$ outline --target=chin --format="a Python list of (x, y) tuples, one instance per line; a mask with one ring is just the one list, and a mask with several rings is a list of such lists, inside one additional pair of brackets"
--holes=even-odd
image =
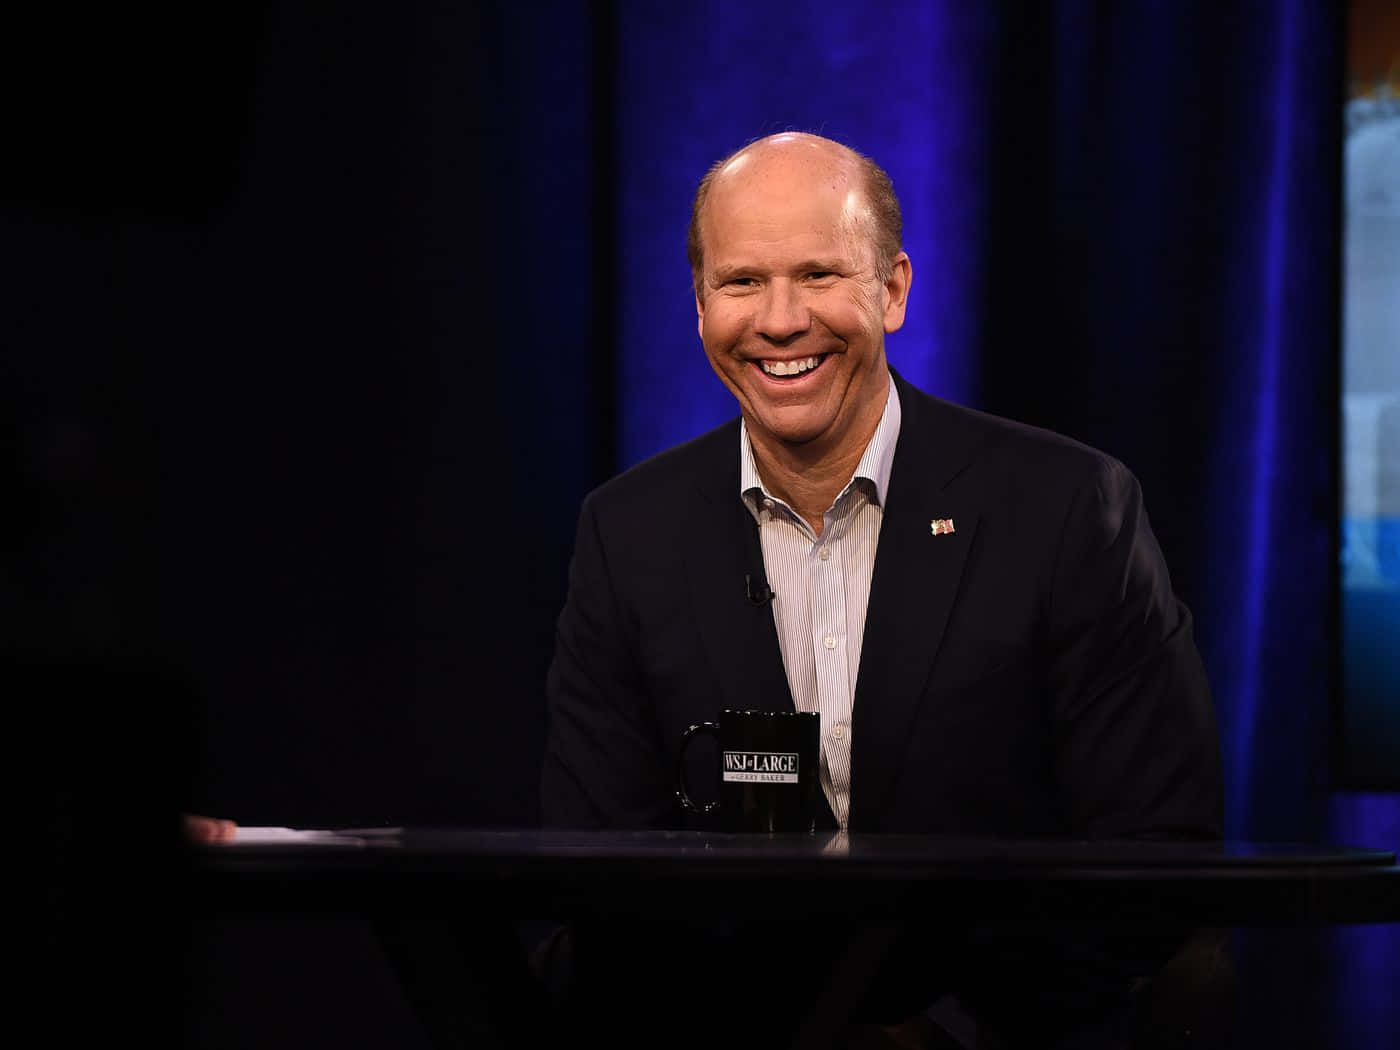
[(829, 430), (829, 421), (795, 420), (784, 421), (778, 420), (766, 420), (760, 417), (760, 422), (768, 435), (786, 445), (796, 446), (805, 445), (818, 439)]

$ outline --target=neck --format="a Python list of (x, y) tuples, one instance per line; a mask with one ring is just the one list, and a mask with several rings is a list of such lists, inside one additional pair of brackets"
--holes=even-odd
[(850, 432), (849, 439), (837, 447), (829, 447), (818, 441), (793, 446), (761, 435), (751, 426), (749, 434), (757, 470), (764, 487), (792, 507), (812, 528), (816, 535), (822, 535), (825, 513), (850, 480), (882, 418), (885, 402), (883, 397), (878, 403), (878, 410), (859, 421), (861, 425)]

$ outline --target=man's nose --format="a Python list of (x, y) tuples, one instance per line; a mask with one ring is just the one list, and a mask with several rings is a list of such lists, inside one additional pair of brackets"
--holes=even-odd
[(810, 314), (800, 292), (791, 281), (779, 279), (769, 282), (762, 294), (755, 322), (757, 333), (774, 343), (784, 343), (805, 332), (809, 328)]

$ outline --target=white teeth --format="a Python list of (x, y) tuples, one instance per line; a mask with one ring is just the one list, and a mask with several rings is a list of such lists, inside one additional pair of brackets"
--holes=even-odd
[(820, 359), (817, 355), (804, 359), (787, 362), (763, 360), (761, 364), (763, 369), (767, 374), (777, 376), (789, 376), (801, 374), (817, 367)]

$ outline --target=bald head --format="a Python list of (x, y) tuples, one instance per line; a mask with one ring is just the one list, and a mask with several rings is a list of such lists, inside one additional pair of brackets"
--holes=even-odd
[(712, 192), (726, 184), (764, 178), (769, 172), (802, 170), (815, 179), (844, 181), (850, 188), (850, 217), (853, 227), (864, 235), (872, 250), (874, 269), (881, 282), (888, 279), (892, 262), (901, 250), (902, 222), (900, 207), (888, 174), (873, 160), (836, 141), (808, 133), (786, 132), (762, 138), (715, 163), (701, 180), (694, 199), (687, 239), (687, 251), (697, 297), (703, 297), (704, 249), (702, 230), (707, 204)]

